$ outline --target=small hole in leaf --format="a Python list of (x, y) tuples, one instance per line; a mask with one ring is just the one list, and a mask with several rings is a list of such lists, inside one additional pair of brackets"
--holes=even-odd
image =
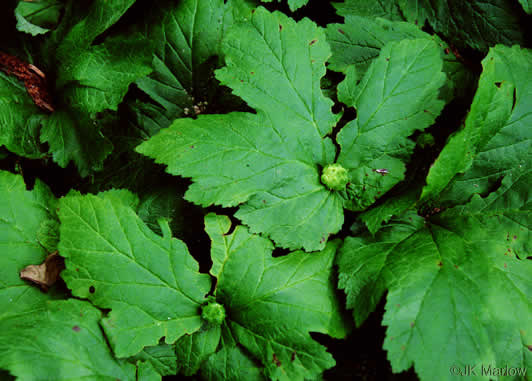
[(94, 286), (90, 286), (89, 288), (89, 292), (92, 294), (96, 293), (95, 292), (95, 290)]
[(501, 86), (502, 82), (495, 82), (495, 87), (496, 85), (499, 89)]

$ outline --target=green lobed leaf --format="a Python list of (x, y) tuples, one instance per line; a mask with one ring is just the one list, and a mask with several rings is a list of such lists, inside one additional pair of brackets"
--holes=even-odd
[(44, 149), (40, 143), (39, 138), (40, 129), (42, 121), (45, 117), (34, 103), (27, 93), (23, 83), (14, 77), (6, 74), (0, 71), (0, 146), (4, 145), (8, 150), (22, 156), (35, 159), (43, 157), (45, 153)]
[[(209, 356), (215, 352), (218, 347), (220, 340), (221, 330), (220, 326), (206, 326), (191, 335), (186, 335), (179, 339), (176, 344), (177, 361), (179, 369), (179, 373), (187, 376), (191, 376), (197, 373), (201, 368), (204, 373), (203, 368), (207, 365), (205, 361)], [(233, 371), (238, 373), (238, 367), (235, 367)]]
[(478, 89), (463, 129), (452, 136), (433, 165), (427, 178), (427, 184), (422, 193), (423, 199), (438, 198), (443, 202), (461, 203), (466, 201), (474, 194), (486, 194), (498, 183), (503, 176), (517, 176), (528, 171), (531, 161), (532, 134), (529, 126), (532, 121), (532, 114), (529, 110), (532, 106), (532, 81), (529, 74), (532, 69), (532, 51), (515, 46), (512, 48), (501, 46), (494, 47), (483, 61), (484, 70), (480, 79)]
[(519, 2), (523, 7), (526, 13), (531, 14), (532, 14), (532, 2), (529, 1), (531, 0), (519, 0)]
[[(334, 159), (334, 147), (331, 141), (323, 136), (330, 133), (337, 118), (330, 110), (332, 102), (321, 95), (319, 80), (325, 72), (324, 62), (329, 54), (322, 31), (306, 19), (298, 24), (279, 13), (270, 14), (261, 7), (254, 13), (251, 21), (236, 26), (228, 32), (224, 45), (228, 66), (217, 72), (217, 77), (259, 111), (256, 115), (248, 113), (232, 113), (225, 115), (200, 115), (196, 120), (178, 119), (171, 126), (138, 147), (137, 151), (168, 165), (167, 172), (194, 178), (194, 183), (185, 194), (187, 199), (201, 205), (219, 204), (225, 206), (233, 206), (244, 202), (236, 216), (257, 231), (265, 232), (282, 246), (294, 248), (303, 246), (307, 250), (323, 248), (328, 235), (338, 231), (343, 221), (340, 198), (326, 189), (319, 181), (319, 167)], [(247, 35), (245, 55), (241, 46), (235, 45), (236, 36)], [(300, 62), (279, 58), (282, 51), (290, 51)], [(265, 38), (274, 40), (274, 52)], [(268, 37), (262, 36), (263, 30), (268, 31)], [(272, 87), (270, 82), (275, 82), (278, 86)]]
[[(348, 307), (353, 308), (355, 320), (359, 325), (374, 307), (387, 288), (388, 294), (383, 324), (388, 326), (384, 347), (395, 373), (406, 370), (413, 364), (421, 379), (452, 380), (455, 376), (448, 371), (453, 365), (463, 369), (466, 365), (477, 364), (494, 367), (530, 368), (532, 362), (529, 355), (532, 327), (529, 317), (532, 312), (532, 289), (529, 281), (532, 275), (532, 264), (525, 259), (530, 255), (530, 201), (528, 187), (532, 177), (530, 172), (521, 176), (506, 176), (498, 190), (483, 198), (477, 195), (468, 204), (449, 209), (427, 221), (411, 212), (380, 231), (375, 238), (368, 236), (347, 239), (339, 254), (339, 287), (345, 289), (348, 296)], [(487, 379), (478, 373), (473, 379)]]
[(408, 210), (413, 208), (416, 204), (419, 198), (421, 188), (414, 185), (410, 185), (410, 188), (401, 194), (387, 199), (381, 204), (361, 213), (359, 217), (366, 225), (370, 233), (374, 235), (381, 227), (382, 224), (389, 222), (392, 217), (402, 215)]
[(34, 0), (30, 1), (24, 0), (20, 0), (15, 10), (15, 16), (17, 20), (17, 30), (28, 33), (34, 36), (47, 33), (57, 25), (64, 6), (62, 2), (58, 0)]
[(198, 263), (192, 258), (183, 242), (169, 236), (161, 237), (152, 232), (140, 219), (131, 208), (114, 198), (105, 197), (72, 195), (61, 199), (59, 215), (61, 222), (59, 252), (65, 259), (66, 268), (61, 275), (75, 296), (88, 299), (98, 306), (112, 310), (101, 323), (117, 357), (132, 356), (146, 346), (157, 344), (163, 335), (167, 344), (173, 343), (184, 334), (194, 332), (201, 327), (200, 307), (210, 287), (209, 276), (198, 274)]
[(333, 3), (339, 15), (346, 17), (350, 15), (364, 16), (373, 18), (377, 17), (381, 17), (396, 21), (404, 21), (405, 19), (402, 13), (397, 0), (378, 1), (370, 0), (345, 0), (340, 3)]
[[(275, 259), (271, 255), (273, 248), (269, 240), (249, 233), (245, 227), (239, 226), (230, 234), (223, 229), (229, 227), (228, 218), (210, 214), (206, 216), (206, 228), (213, 241), (213, 260), (219, 270), (215, 294), (217, 302), (223, 305), (227, 312), (225, 336), (229, 335), (250, 354), (263, 365), (265, 374), (273, 380), (297, 379), (313, 379), (326, 369), (334, 366), (334, 360), (321, 345), (312, 340), (308, 332), (321, 332), (338, 338), (345, 337), (348, 331), (335, 295), (331, 272), (338, 241), (329, 242), (323, 251), (309, 254), (299, 251)], [(219, 361), (230, 354), (218, 352), (207, 361)], [(223, 251), (214, 244), (227, 238), (227, 248)], [(221, 351), (228, 351), (234, 345), (230, 342), (222, 345)], [(215, 225), (223, 228), (214, 229)]]
[(221, 41), (228, 28), (236, 22), (250, 16), (251, 8), (244, 0), (232, 0), (225, 2), (221, 0), (186, 0), (162, 8), (151, 17), (144, 33), (147, 38), (155, 42), (155, 51), (152, 62), (154, 71), (150, 76), (139, 79), (136, 83), (141, 89), (164, 109), (160, 111), (169, 119), (173, 119), (179, 116), (186, 115), (185, 110), (191, 113), (195, 105), (202, 101), (210, 103), (215, 100), (214, 96), (219, 96), (218, 91), (211, 86), (212, 64), (209, 60), (213, 57), (221, 55)]
[(46, 119), (43, 122), (40, 139), (44, 143), (48, 143), (54, 160), (60, 167), (66, 167), (71, 160), (75, 163), (81, 176), (86, 176), (90, 173), (101, 169), (103, 160), (112, 150), (112, 144), (98, 131), (102, 121), (94, 121), (86, 115), (64, 110), (57, 110)]
[(440, 89), (445, 81), (445, 74), (441, 72), (442, 62), (437, 44), (429, 39), (418, 39), (387, 43), (381, 51), (380, 55), (372, 64), (359, 84), (355, 87), (348, 85), (354, 82), (353, 72), (349, 72), (345, 80), (346, 86), (340, 84), (338, 98), (357, 110), (357, 118), (346, 125), (338, 134), (338, 139), (341, 149), (337, 162), (349, 170), (351, 180), (348, 186), (345, 207), (352, 210), (363, 210), (404, 178), (405, 167), (404, 159), (410, 155), (415, 145), (408, 137), (416, 130), (422, 130), (432, 125), (445, 104), (439, 97)]
[(139, 374), (142, 368), (143, 376), (138, 379), (140, 380), (144, 377), (147, 380), (161, 380), (161, 376), (175, 375), (177, 372), (177, 360), (174, 346), (165, 344), (158, 344), (160, 345), (145, 348), (140, 352), (131, 358), (130, 357), (129, 361), (137, 364)]
[(8, 369), (19, 380), (69, 380), (78, 379), (98, 381), (106, 379), (132, 381), (137, 379), (134, 365), (114, 358), (107, 344), (99, 325), (102, 313), (88, 302), (72, 299), (64, 301), (50, 301), (45, 304), (46, 310), (2, 321), (2, 329), (0, 333), (0, 368)]
[[(307, 4), (309, 0), (287, 0), (288, 5), (291, 12), (294, 12)], [(274, 0), (260, 0), (263, 2), (271, 2)], [(281, 2), (281, 0), (277, 0), (277, 2)]]
[(48, 254), (57, 247), (51, 247), (45, 248), (42, 243), (50, 235), (58, 231), (58, 224), (55, 212), (56, 200), (47, 186), (37, 179), (32, 191), (27, 191), (22, 176), (0, 171), (0, 234), (0, 248), (2, 254), (0, 260), (0, 303), (3, 307), (0, 313), (0, 324), (5, 319), (37, 314), (43, 311), (45, 301), (51, 298), (51, 294), (44, 294), (36, 287), (20, 279), (19, 272), (28, 265), (36, 265), (42, 263)]
[(216, 381), (220, 380), (233, 381), (238, 381), (243, 379), (251, 381), (262, 381), (266, 380), (259, 366), (251, 359), (244, 352), (240, 347), (224, 347), (216, 353), (209, 357), (201, 371), (202, 378), (209, 381)]
[[(94, 113), (109, 110), (116, 111), (119, 104), (127, 92), (129, 85), (138, 79), (147, 75), (152, 71), (150, 64), (152, 51), (149, 40), (143, 38), (139, 35), (119, 35), (115, 37), (108, 37), (103, 43), (84, 50), (80, 49), (74, 52), (68, 52), (68, 57), (58, 57), (65, 60), (59, 73), (58, 84), (66, 84), (61, 90), (66, 101), (71, 107), (85, 113)], [(74, 81), (74, 86), (70, 85)]]
[[(446, 90), (442, 97), (448, 101), (457, 96), (461, 96), (473, 83), (472, 74), (451, 51), (449, 45), (441, 40), (435, 35), (429, 35), (414, 25), (406, 22), (392, 21), (380, 18), (375, 19), (366, 17), (351, 15), (346, 15), (344, 24), (328, 24), (326, 29), (328, 42), (331, 46), (332, 54), (328, 64), (329, 69), (346, 73), (351, 65), (355, 65), (358, 77), (362, 77), (370, 65), (377, 57), (385, 44), (392, 41), (400, 41), (406, 39), (414, 39), (425, 38), (434, 40), (440, 46), (440, 54), (443, 60), (443, 71), (449, 79), (445, 85)], [(352, 82), (348, 86), (355, 86)]]

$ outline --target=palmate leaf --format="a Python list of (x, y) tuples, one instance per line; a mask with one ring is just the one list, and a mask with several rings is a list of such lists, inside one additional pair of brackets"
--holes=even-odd
[(209, 277), (198, 273), (198, 265), (181, 241), (171, 238), (168, 226), (162, 227), (166, 237), (159, 237), (147, 227), (128, 205), (116, 198), (107, 196), (85, 196), (73, 195), (61, 199), (59, 215), (61, 223), (59, 251), (66, 259), (66, 268), (61, 275), (74, 295), (91, 300), (97, 306), (111, 309), (111, 313), (101, 322), (117, 357), (134, 355), (147, 345), (156, 345), (164, 335), (167, 344), (173, 343), (182, 335), (196, 331), (201, 325), (201, 319), (198, 312), (210, 285)]
[[(413, 364), (421, 380), (450, 380), (455, 377), (448, 370), (453, 366), (463, 367), (474, 364), (503, 368), (507, 366), (527, 369), (532, 365), (530, 353), (532, 325), (529, 317), (532, 313), (532, 264), (525, 259), (530, 253), (530, 201), (528, 189), (532, 176), (529, 172), (519, 178), (507, 176), (498, 190), (485, 198), (475, 195), (470, 203), (450, 209), (425, 221), (414, 213), (409, 213), (389, 225), (374, 238), (367, 236), (347, 239), (340, 252), (339, 261), (339, 286), (347, 292), (348, 306), (353, 309), (355, 320), (359, 325), (374, 307), (387, 288), (388, 294), (383, 324), (388, 326), (384, 345), (395, 372), (407, 369)], [(487, 379), (479, 373), (474, 379)]]
[[(349, 328), (343, 319), (335, 294), (331, 270), (338, 241), (330, 242), (323, 251), (314, 253), (294, 252), (283, 257), (273, 258), (271, 254), (273, 247), (269, 240), (251, 233), (244, 226), (237, 226), (232, 233), (228, 233), (231, 224), (228, 217), (209, 214), (205, 220), (206, 229), (212, 241), (211, 252), (213, 263), (211, 274), (217, 278), (215, 294), (216, 302), (224, 306), (227, 318), (221, 326), (210, 326), (207, 331), (197, 332), (189, 340), (192, 346), (177, 345), (178, 358), (190, 353), (196, 357), (197, 364), (202, 361), (202, 374), (208, 379), (236, 380), (241, 373), (252, 379), (294, 380), (313, 379), (326, 369), (332, 367), (335, 362), (322, 346), (312, 340), (308, 332), (321, 332), (338, 338), (345, 337)], [(217, 352), (209, 356), (214, 350), (219, 340)]]
[[(343, 222), (343, 207), (362, 210), (404, 177), (404, 162), (414, 145), (406, 139), (414, 130), (429, 127), (444, 105), (436, 99), (446, 76), (441, 72), (442, 62), (437, 46), (432, 40), (417, 40), (387, 45), (360, 85), (355, 90), (355, 79), (349, 76), (345, 81), (347, 89), (342, 96), (349, 105), (359, 107), (359, 118), (340, 132), (340, 164), (350, 172), (351, 178), (347, 190), (333, 191), (319, 180), (326, 165), (334, 163), (336, 152), (329, 135), (339, 116), (331, 112), (332, 101), (324, 97), (319, 86), (325, 71), (324, 63), (330, 54), (323, 31), (307, 20), (296, 23), (280, 13), (271, 14), (259, 7), (250, 20), (229, 30), (223, 45), (227, 66), (217, 72), (217, 78), (257, 110), (257, 114), (245, 113), (199, 116), (196, 120), (180, 119), (138, 147), (137, 151), (167, 165), (169, 173), (192, 177), (194, 182), (185, 195), (188, 200), (203, 205), (241, 206), (235, 215), (254, 231), (265, 233), (282, 247), (318, 250), (324, 247), (329, 235), (338, 232)], [(373, 170), (390, 166), (391, 176), (382, 176)], [(381, 93), (380, 106), (376, 107), (373, 98), (376, 94)], [(360, 133), (359, 140), (353, 137)]]
[(532, 52), (516, 46), (512, 48), (501, 46), (494, 47), (483, 61), (484, 70), (481, 76), (478, 89), (463, 129), (456, 133), (449, 141), (431, 168), (422, 196), (426, 199), (436, 199), (446, 203), (459, 203), (467, 201), (473, 194), (486, 194), (498, 183), (503, 176), (520, 176), (530, 170), (532, 141), (532, 132), (529, 127), (532, 122), (532, 80), (529, 75), (532, 68)]
[[(163, 335), (167, 343), (176, 343), (180, 372), (191, 376), (207, 364), (215, 365), (226, 356), (239, 363), (253, 365), (249, 371), (255, 374), (265, 374), (274, 379), (312, 378), (334, 365), (333, 357), (309, 336), (309, 332), (320, 332), (338, 338), (346, 337), (348, 329), (335, 294), (331, 268), (339, 241), (330, 242), (324, 251), (310, 254), (295, 252), (280, 258), (271, 257), (273, 246), (268, 239), (252, 234), (245, 227), (239, 226), (229, 235), (230, 223), (228, 217), (211, 214), (206, 217), (206, 229), (212, 239), (213, 274), (217, 279), (215, 296), (204, 299), (210, 288), (209, 275), (197, 273), (197, 264), (188, 253), (183, 242), (170, 237), (168, 226), (161, 222), (164, 238), (154, 234), (140, 219), (130, 207), (135, 203), (125, 192), (110, 191), (97, 196), (72, 194), (59, 200), (59, 217), (61, 222), (59, 251), (66, 259), (66, 269), (61, 275), (74, 295), (88, 299), (97, 306), (112, 310), (101, 322), (116, 356), (123, 357), (135, 354), (146, 346), (156, 344)], [(205, 309), (213, 300), (225, 309), (227, 317), (221, 326), (205, 318)], [(151, 361), (149, 349), (132, 359), (146, 361), (161, 374), (167, 368), (158, 361)], [(246, 351), (236, 354), (233, 349), (238, 342)], [(211, 369), (206, 371), (209, 375), (220, 371)]]

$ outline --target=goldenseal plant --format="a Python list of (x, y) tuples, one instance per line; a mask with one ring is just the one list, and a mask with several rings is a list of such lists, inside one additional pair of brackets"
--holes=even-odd
[(286, 381), (393, 378), (393, 372), (424, 381), (453, 380), (460, 375), (472, 380), (528, 380), (532, 371), (532, 285), (530, 196), (532, 137), (532, 6), (525, 0), (431, 0), (348, 0), (329, 3), (315, 0), (164, 0), (156, 5), (134, 0), (7, 0), (0, 15), (0, 201), (0, 378), (8, 380), (85, 380), (160, 381), (183, 377), (212, 381)]

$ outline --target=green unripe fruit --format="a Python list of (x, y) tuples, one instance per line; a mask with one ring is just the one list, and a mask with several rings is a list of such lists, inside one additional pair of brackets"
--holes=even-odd
[(220, 325), (224, 321), (225, 317), (225, 310), (223, 306), (214, 301), (211, 301), (202, 307), (202, 313), (201, 315), (204, 320), (211, 324)]
[(347, 170), (339, 164), (330, 164), (325, 167), (322, 172), (321, 178), (321, 182), (330, 189), (338, 191), (344, 190), (349, 181), (349, 175)]

